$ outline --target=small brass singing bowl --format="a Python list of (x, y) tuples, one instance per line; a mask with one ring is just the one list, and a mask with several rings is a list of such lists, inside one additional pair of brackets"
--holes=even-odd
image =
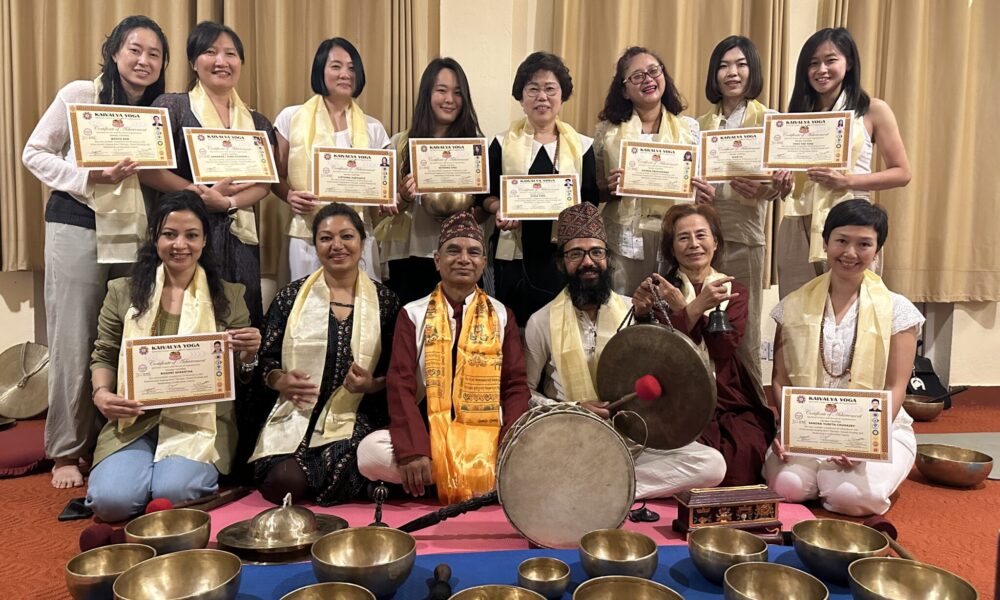
[(915, 561), (885, 557), (876, 557), (857, 560), (849, 566), (849, 584), (854, 600), (896, 600), (920, 598), (931, 598), (945, 600), (977, 600), (979, 596), (974, 587), (967, 581), (943, 569)]
[(903, 407), (907, 413), (916, 421), (931, 421), (938, 417), (944, 408), (944, 401), (931, 402), (932, 398), (914, 395), (906, 395), (903, 401)]
[(544, 600), (543, 596), (533, 591), (524, 588), (508, 585), (483, 585), (465, 589), (452, 595), (449, 600)]
[(545, 557), (536, 557), (521, 562), (518, 568), (518, 584), (522, 587), (533, 591), (549, 599), (561, 598), (567, 587), (570, 579), (570, 567), (564, 562), (555, 558)]
[(993, 458), (987, 454), (973, 450), (942, 444), (918, 444), (917, 448), (916, 465), (918, 470), (929, 480), (933, 482), (956, 487), (970, 487), (978, 485), (990, 474), (993, 466)]
[(311, 549), (311, 560), (315, 577), (321, 582), (339, 582), (344, 581), (362, 586), (378, 597), (391, 595), (407, 579), (414, 565), (416, 554), (416, 541), (411, 535), (396, 529), (381, 527), (360, 527), (344, 529), (327, 534), (314, 543)]
[(757, 536), (742, 530), (726, 527), (713, 527), (698, 528), (688, 534), (688, 547), (693, 564), (704, 577), (717, 585), (721, 585), (725, 571), (733, 565), (748, 562), (767, 562), (767, 544)]
[(282, 596), (281, 600), (376, 600), (375, 596), (369, 591), (361, 586), (345, 582), (325, 582), (304, 587)]
[(725, 573), (723, 587), (725, 600), (773, 600), (779, 598), (783, 600), (827, 600), (829, 596), (828, 589), (820, 580), (802, 571), (783, 565), (771, 563), (741, 563), (729, 568)]
[(650, 579), (658, 566), (658, 556), (656, 544), (651, 538), (640, 533), (618, 529), (603, 529), (589, 532), (581, 538), (579, 548), (581, 563), (586, 573), (591, 577), (599, 577), (613, 575), (624, 575)]
[(121, 600), (233, 600), (238, 592), (242, 566), (239, 557), (228, 552), (210, 549), (196, 549), (180, 551), (146, 560), (131, 568), (120, 576), (113, 585), (114, 599)]
[(207, 512), (193, 509), (170, 509), (143, 515), (129, 522), (124, 529), (126, 541), (132, 543), (146, 544), (154, 548), (159, 555), (185, 550), (206, 548), (209, 540), (211, 529), (211, 518)]
[(846, 585), (848, 580), (848, 567), (852, 562), (864, 558), (888, 556), (890, 549), (888, 541), (882, 533), (864, 525), (846, 521), (831, 519), (816, 519), (799, 522), (792, 527), (794, 549), (804, 565), (814, 574), (824, 580)]
[(95, 548), (77, 555), (68, 562), (65, 568), (66, 585), (71, 596), (76, 600), (102, 600), (112, 597), (112, 585), (119, 575), (139, 563), (154, 557), (156, 553), (155, 549), (147, 545), (123, 543)]
[(627, 576), (606, 576), (591, 579), (579, 585), (572, 596), (573, 600), (618, 600), (622, 599), (635, 600), (683, 600), (683, 596), (671, 589), (659, 583), (646, 579)]

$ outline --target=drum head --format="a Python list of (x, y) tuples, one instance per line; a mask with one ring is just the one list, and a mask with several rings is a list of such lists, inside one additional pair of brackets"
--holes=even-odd
[(583, 409), (570, 406), (529, 417), (517, 431), (511, 430), (505, 439), (498, 465), (497, 486), (499, 500), (509, 521), (525, 537), (541, 547), (570, 548), (577, 546), (582, 536), (596, 529), (616, 528), (622, 525), (634, 500), (635, 478), (633, 461), (621, 437), (600, 419)]

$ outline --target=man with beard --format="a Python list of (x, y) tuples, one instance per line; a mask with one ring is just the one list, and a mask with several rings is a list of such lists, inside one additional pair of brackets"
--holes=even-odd
[[(611, 259), (607, 246), (607, 237), (599, 210), (591, 204), (580, 204), (563, 210), (558, 219), (557, 243), (560, 253), (557, 264), (568, 283), (555, 299), (530, 317), (525, 333), (527, 374), (532, 406), (562, 402), (578, 404), (606, 420), (609, 416), (606, 403), (598, 400), (595, 383), (598, 360), (603, 349), (627, 315), (630, 299), (613, 292), (611, 282)], [(718, 451), (697, 442), (670, 451), (646, 449), (635, 461), (637, 499), (664, 497), (695, 487), (715, 487), (723, 478), (726, 471), (725, 461)]]

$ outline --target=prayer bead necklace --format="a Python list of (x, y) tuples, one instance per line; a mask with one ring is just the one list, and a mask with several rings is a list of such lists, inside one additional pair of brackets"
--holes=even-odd
[(854, 333), (850, 348), (848, 357), (846, 362), (847, 366), (838, 374), (833, 373), (827, 364), (824, 341), (825, 335), (825, 331), (826, 315), (824, 314), (821, 319), (821, 325), (819, 345), (822, 365), (824, 370), (831, 378), (838, 379), (850, 373), (850, 367), (853, 361), (858, 334), (859, 319), (855, 317), (855, 324)]

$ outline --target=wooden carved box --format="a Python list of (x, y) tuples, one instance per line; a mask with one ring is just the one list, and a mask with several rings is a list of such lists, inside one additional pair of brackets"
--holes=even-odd
[(674, 495), (678, 503), (678, 517), (672, 525), (677, 532), (687, 533), (698, 528), (710, 526), (725, 526), (743, 529), (758, 530), (781, 529), (781, 523), (778, 517), (779, 504), (785, 499), (765, 485), (709, 488), (697, 488)]

